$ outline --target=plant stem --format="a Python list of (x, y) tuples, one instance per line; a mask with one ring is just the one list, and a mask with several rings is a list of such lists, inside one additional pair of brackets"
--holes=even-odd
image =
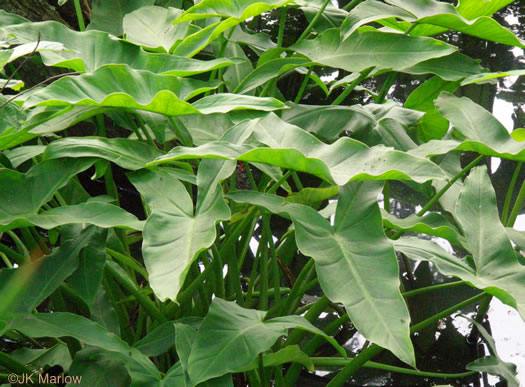
[(313, 287), (317, 285), (318, 285), (319, 281), (318, 278), (315, 278), (308, 282), (307, 282), (305, 286), (304, 286), (300, 289), (298, 294), (304, 294), (308, 291)]
[(271, 87), (272, 88), (276, 81), (277, 80), (273, 79), (269, 81), (265, 84), (265, 85), (259, 96), (259, 97), (263, 97), (267, 95), (267, 94)]
[(283, 46), (283, 42), (284, 32), (286, 20), (287, 8), (283, 6), (280, 10), (279, 28), (277, 42), (277, 47), (281, 47)]
[(517, 197), (510, 215), (506, 223), (507, 228), (508, 227), (513, 227), (518, 215), (525, 200), (525, 181), (524, 181), (521, 186), (520, 190)]
[[(285, 295), (290, 293), (291, 289), (287, 287), (280, 287), (279, 290), (279, 294), (281, 295)], [(251, 294), (252, 298), (259, 298), (262, 292), (258, 291), (253, 291)], [(274, 288), (270, 288), (269, 290), (268, 288), (268, 296), (270, 297), (274, 297), (276, 293)], [(226, 299), (230, 301), (234, 298), (234, 297), (235, 296), (231, 296)], [(244, 296), (247, 293), (243, 293)]]
[(55, 196), (56, 199), (59, 204), (59, 205), (63, 207), (68, 206), (68, 204), (59, 191), (56, 191)]
[(27, 227), (20, 227), (19, 230), (25, 243), (25, 246), (27, 246), (28, 250), (31, 251), (31, 255), (35, 253), (34, 249), (40, 249), (40, 247), (38, 243)]
[(390, 197), (389, 180), (385, 181), (383, 191), (383, 196), (384, 210), (388, 213), (390, 213)]
[(136, 271), (139, 274), (145, 279), (148, 280), (148, 273), (134, 258), (118, 252), (109, 248), (106, 248), (106, 252), (113, 258)]
[[(401, 294), (405, 297), (409, 297), (421, 294), (427, 292), (442, 289), (448, 287), (461, 285), (466, 283), (466, 281), (457, 281), (449, 283), (430, 286), (406, 292)], [(337, 332), (337, 328), (348, 321), (349, 321), (349, 317), (346, 313), (323, 329), (327, 335), (332, 335)], [(287, 385), (294, 385), (295, 381), (299, 374), (302, 366), (294, 364), (289, 369), (285, 378)], [(308, 355), (313, 354), (323, 340), (321, 337), (316, 336), (308, 343), (304, 346), (303, 351)], [(315, 305), (315, 304), (308, 305), (309, 309)]]
[(291, 170), (288, 170), (277, 182), (266, 191), (266, 193), (272, 194), (276, 192), (279, 187), (291, 176), (292, 172)]
[(135, 234), (131, 234), (127, 235), (127, 243), (128, 245), (132, 245), (138, 242), (143, 240), (143, 237), (141, 233), (133, 233)]
[(313, 259), (310, 259), (304, 266), (298, 276), (286, 301), (282, 306), (279, 315), (287, 315), (292, 314), (293, 310), (293, 305), (297, 297), (300, 297), (300, 290), (306, 278), (308, 278), (313, 269), (315, 271)]
[(280, 271), (277, 258), (275, 245), (273, 240), (273, 236), (270, 225), (270, 215), (264, 214), (263, 217), (263, 227), (268, 237), (268, 241), (270, 254), (272, 269), (272, 278), (274, 293), (274, 302), (279, 303), (281, 298), (280, 293)]
[(145, 136), (147, 140), (147, 141), (152, 147), (156, 147), (156, 145), (148, 130), (145, 125), (145, 122), (139, 114), (136, 114), (135, 117), (137, 120), (137, 126), (142, 132)]
[(364, 1), (365, 0), (353, 0), (342, 8), (344, 9), (342, 10), (348, 11), (348, 12), (352, 10), (354, 8), (360, 3)]
[(16, 264), (21, 265), (25, 263), (26, 261), (24, 255), (18, 253), (4, 245), (0, 243), (0, 252), (4, 253), (8, 258), (16, 263)]
[(221, 256), (229, 257), (228, 262), (228, 273), (227, 278), (231, 287), (235, 293), (236, 297), (236, 301), (240, 306), (244, 306), (244, 301), (241, 282), (241, 276), (239, 262), (238, 264), (239, 257), (234, 249), (230, 249), (224, 254), (220, 251)]
[(418, 25), (418, 24), (417, 20), (416, 22), (412, 23), (410, 27), (404, 32), (404, 35), (409, 35), (414, 28)]
[[(213, 270), (216, 270), (216, 266), (220, 263), (216, 260), (214, 258), (211, 263), (198, 275), (185, 290), (179, 293), (177, 297), (177, 301), (181, 304), (192, 298), (193, 294)], [(172, 305), (176, 305), (175, 303)]]
[(130, 126), (133, 132), (137, 137), (137, 139), (141, 142), (147, 141), (146, 140), (141, 132), (141, 131), (138, 130), (138, 125), (137, 127), (134, 123), (130, 125)]
[(34, 239), (38, 245), (38, 246), (44, 255), (48, 255), (50, 253), (48, 248), (44, 239), (38, 232), (34, 226), (32, 226), (28, 228)]
[[(377, 96), (377, 97), (374, 98), (376, 104), (382, 104), (384, 101), (391, 87), (397, 78), (399, 74), (398, 72), (391, 71), (388, 75), (380, 91)], [(418, 23), (412, 23), (410, 27), (404, 32), (404, 35), (409, 35), (412, 30), (414, 29), (417, 24)]]
[(299, 305), (304, 294), (319, 282), (317, 278), (312, 279), (315, 275), (315, 267), (311, 267), (309, 271), (302, 282), (302, 283), (307, 285), (302, 286), (296, 291), (296, 295), (291, 301), (288, 314), (294, 314)]
[[(290, 366), (285, 376), (285, 382), (287, 386), (292, 386), (296, 384), (296, 381), (301, 371), (302, 367), (301, 365), (295, 363)], [(333, 336), (337, 331), (339, 327), (349, 321), (349, 316), (346, 314), (328, 324), (323, 330), (327, 335)], [(323, 342), (325, 339), (319, 335), (315, 335), (312, 340), (305, 345), (302, 349), (308, 356), (311, 356)]]
[(360, 76), (351, 83), (331, 104), (332, 105), (340, 105), (344, 100), (355, 88), (357, 86), (368, 76), (373, 69), (375, 67), (371, 67), (361, 72)]
[(12, 357), (5, 353), (0, 351), (0, 365), (6, 369), (10, 371), (14, 372), (18, 374), (30, 374), (34, 371), (33, 370), (29, 368), (22, 363), (12, 358)]
[[(481, 301), (476, 315), (474, 320), (481, 324), (485, 316), (488, 311), (493, 297), (487, 294)], [(471, 331), (468, 337), (468, 342), (472, 343), (476, 343), (478, 339), (479, 333), (477, 326), (473, 324)]]
[(454, 281), (456, 282), (452, 282), (443, 284), (434, 285), (413, 290), (404, 292), (402, 294), (403, 297), (408, 298), (406, 297), (411, 297), (422, 294), (428, 292), (445, 288), (457, 286), (462, 285), (468, 283), (465, 281)]
[(362, 351), (345, 366), (327, 385), (327, 387), (340, 387), (353, 375), (368, 361), (383, 351), (383, 348), (374, 344)]
[(444, 310), (428, 318), (417, 324), (414, 324), (410, 329), (410, 333), (412, 334), (421, 330), (429, 326), (435, 322), (441, 319), (450, 315), (456, 311), (461, 309), (471, 304), (476, 302), (484, 297), (486, 294), (482, 292), (479, 294), (466, 300)]
[(501, 220), (504, 225), (507, 223), (508, 217), (508, 213), (510, 208), (510, 204), (519, 173), (522, 165), (522, 162), (518, 162), (516, 166), (509, 186), (507, 191), (503, 208), (502, 213)]
[(229, 184), (229, 189), (228, 191), (229, 193), (237, 191), (236, 184), (236, 173), (232, 173), (230, 177)]
[(26, 262), (28, 262), (30, 258), (30, 254), (28, 250), (24, 244), (19, 238), (16, 234), (16, 233), (10, 230), (6, 232), (11, 238), (19, 251), (23, 254), (25, 263)]
[[(427, 202), (427, 204), (415, 215), (420, 217), (424, 215), (447, 191), (456, 181), (464, 175), (471, 169), (479, 163), (479, 161), (485, 156), (481, 155), (474, 160), (470, 163), (464, 168), (456, 175), (437, 193)], [(392, 235), (391, 239), (395, 240), (405, 233), (405, 231), (399, 231)]]
[(377, 104), (382, 104), (387, 94), (398, 75), (398, 73), (396, 72), (390, 72), (387, 77), (381, 88), (381, 89), (374, 102)]
[(307, 38), (310, 33), (326, 8), (330, 2), (330, 0), (324, 0), (324, 1), (321, 7), (317, 13), (307, 27), (303, 32), (296, 42), (296, 44)]
[(162, 323), (167, 321), (166, 317), (159, 311), (151, 299), (139, 292), (135, 286), (129, 278), (125, 278), (117, 271), (109, 265), (105, 265), (105, 269), (117, 283), (121, 285), (124, 289), (135, 297), (137, 301), (144, 309), (152, 319)]
[[(212, 296), (210, 287), (205, 288), (204, 283), (201, 283), (197, 290), (199, 297), (196, 303), (196, 307), (191, 311), (194, 312), (198, 315), (202, 315), (203, 316), (207, 314)], [(190, 271), (194, 277), (198, 277), (201, 273), (197, 259), (191, 266)], [(221, 298), (224, 298), (225, 296), (224, 292)], [(224, 277), (223, 279), (223, 286), (224, 284)], [(224, 291), (224, 286), (222, 290)]]
[(237, 242), (239, 237), (246, 228), (251, 222), (255, 214), (256, 208), (252, 206), (246, 213), (245, 217), (230, 233), (228, 237), (222, 244), (219, 251), (223, 252), (231, 248), (232, 245)]
[(264, 370), (264, 366), (262, 354), (261, 352), (258, 356), (259, 373), (261, 381), (261, 385), (264, 386), (266, 386), (266, 378)]
[[(382, 352), (383, 348), (375, 344), (373, 344), (364, 350), (346, 365), (341, 372), (337, 374), (327, 386), (328, 387), (340, 387), (368, 361), (377, 355)], [(463, 308), (477, 301), (483, 297), (486, 293), (480, 293), (480, 294), (455, 305), (417, 324), (413, 325), (410, 329), (410, 333), (412, 334), (453, 313), (458, 310)]]
[(261, 282), (260, 289), (261, 295), (259, 299), (259, 310), (267, 310), (268, 308), (268, 258), (269, 260), (267, 241), (272, 236), (270, 235), (269, 237), (263, 229), (263, 237), (259, 243), (262, 244), (261, 257), (259, 261), (259, 266), (261, 274)]
[(296, 97), (294, 101), (295, 104), (298, 104), (301, 100), (307, 85), (310, 78), (310, 74), (311, 74), (313, 70), (313, 66), (309, 68), (304, 78)]
[(134, 339), (134, 343), (135, 343), (140, 340), (143, 334), (145, 319), (147, 314), (145, 313), (144, 312), (144, 308), (140, 307), (138, 309), (138, 315)]
[(251, 188), (254, 190), (257, 190), (257, 185), (254, 178), (252, 173), (250, 167), (249, 163), (245, 162), (242, 162), (243, 165), (249, 180)]
[[(119, 323), (121, 332), (121, 336), (124, 340), (129, 341), (133, 340), (133, 334), (128, 322), (130, 321), (129, 314), (125, 306), (118, 302), (125, 298), (121, 295), (122, 291), (117, 284), (112, 278), (108, 271), (104, 272), (102, 283), (107, 295), (111, 301), (113, 307)], [(106, 265), (106, 267), (110, 265)]]
[[(330, 301), (327, 296), (323, 296), (313, 304), (305, 315), (304, 318), (310, 322), (314, 322), (325, 309), (330, 305)], [(306, 333), (304, 330), (294, 329), (289, 335), (286, 341), (286, 345), (291, 345), (299, 343)]]
[[(117, 300), (117, 304), (122, 304), (130, 302), (136, 302), (136, 300), (134, 296), (130, 295), (130, 296), (123, 298), (118, 301)], [(150, 289), (146, 289), (148, 288), (142, 290), (141, 293), (147, 296), (153, 294), (153, 291)]]
[[(367, 361), (362, 367), (369, 368), (380, 369), (386, 371), (424, 377), (443, 378), (460, 378), (472, 375), (479, 371), (469, 371), (461, 373), (440, 373), (420, 371), (416, 370), (379, 363), (371, 361)], [(347, 359), (336, 357), (312, 357), (310, 358), (316, 367), (344, 367), (354, 359)]]
[(302, 191), (300, 190), (304, 189), (303, 185), (298, 176), (296, 172), (294, 170), (292, 173), (292, 178), (296, 187), (298, 191)]
[(85, 24), (80, 3), (80, 0), (74, 0), (74, 3), (76, 15), (79, 26), (79, 30), (81, 31), (85, 31)]
[(470, 163), (464, 168), (447, 183), (437, 194), (432, 197), (429, 201), (416, 215), (421, 216), (425, 214), (443, 195), (456, 181), (467, 173), (471, 169), (475, 166), (482, 160), (484, 156), (480, 155), (474, 160)]
[(217, 297), (221, 298), (225, 298), (225, 284), (223, 272), (224, 264), (220, 253), (218, 249), (215, 244), (212, 247), (213, 257), (213, 261), (216, 261), (215, 267), (216, 281), (216, 286), (215, 293)]
[(247, 253), (249, 248), (249, 244), (253, 235), (255, 226), (257, 222), (257, 218), (253, 218), (251, 223), (251, 227), (249, 227), (246, 233), (241, 241), (240, 252), (239, 256), (237, 258), (237, 266), (239, 271), (240, 271), (242, 267)]
[[(234, 27), (229, 30), (227, 37), (222, 36), (222, 39), (216, 58), (221, 58), (224, 56), (224, 52), (229, 41), (235, 29), (235, 27)], [(217, 75), (217, 69), (216, 69), (211, 72), (209, 79), (209, 81), (211, 81), (215, 79)]]
[[(246, 300), (246, 304), (249, 305), (251, 304), (252, 294), (254, 290), (257, 271), (257, 267), (259, 267), (262, 255), (262, 246), (264, 237), (261, 237), (258, 246), (252, 266), (250, 274), (247, 293)], [(261, 293), (262, 296), (262, 290)]]
[(284, 385), (284, 381), (283, 374), (282, 366), (278, 366), (275, 370), (275, 385), (278, 386), (282, 386)]
[(252, 370), (248, 372), (247, 371), (248, 385), (251, 387), (265, 387), (263, 386), (262, 386), (260, 378), (258, 373), (256, 370)]
[(188, 130), (182, 122), (178, 118), (174, 116), (170, 116), (168, 119), (179, 141), (183, 146), (192, 147), (193, 145), (193, 141), (191, 135)]
[(7, 256), (7, 255), (2, 252), (0, 252), (0, 257), (6, 266), (6, 267), (10, 269), (14, 267), (13, 266), (9, 260)]

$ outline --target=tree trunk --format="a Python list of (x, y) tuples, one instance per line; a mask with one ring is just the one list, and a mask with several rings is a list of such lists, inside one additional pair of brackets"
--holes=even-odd
[(32, 21), (41, 21), (54, 20), (66, 24), (68, 24), (62, 17), (55, 7), (50, 4), (47, 0), (2, 0), (0, 3), (0, 8), (7, 12), (16, 14), (26, 18)]
[[(67, 1), (63, 6), (58, 6), (58, 0), (0, 0), (0, 9), (10, 13), (16, 14), (26, 18), (33, 22), (44, 21), (56, 21), (64, 24), (73, 29), (78, 30), (78, 23), (73, 0)], [(92, 0), (81, 0), (81, 6), (83, 11), (86, 24), (88, 24), (91, 9), (90, 8)]]

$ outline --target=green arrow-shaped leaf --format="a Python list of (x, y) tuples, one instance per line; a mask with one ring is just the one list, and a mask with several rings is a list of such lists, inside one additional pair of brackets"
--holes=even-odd
[(141, 47), (133, 45), (125, 41), (112, 38), (105, 32), (97, 31), (80, 32), (71, 30), (62, 23), (54, 22), (38, 22), (36, 23), (26, 23), (0, 28), (0, 40), (4, 39), (16, 44), (33, 43), (37, 41), (39, 36), (41, 41), (57, 42), (62, 44), (67, 50), (58, 52), (42, 51), (41, 55), (44, 63), (49, 66), (65, 67), (80, 72), (91, 72), (104, 65), (111, 64), (126, 64), (135, 69), (180, 76), (187, 76), (209, 71), (227, 66), (239, 62), (234, 59), (222, 58), (206, 61), (159, 53), (146, 53)]
[(191, 347), (191, 352), (187, 361), (189, 375), (193, 383), (197, 384), (228, 373), (246, 369), (256, 358), (258, 354), (270, 348), (280, 336), (286, 335), (288, 329), (297, 327), (322, 336), (344, 354), (344, 350), (330, 337), (300, 316), (287, 316), (264, 320), (265, 312), (242, 308), (234, 302), (229, 302), (215, 297)]
[(384, 234), (381, 216), (377, 201), (382, 184), (375, 182), (351, 182), (341, 188), (333, 226), (311, 207), (289, 203), (283, 198), (265, 194), (246, 192), (231, 193), (227, 196), (233, 200), (263, 207), (274, 213), (291, 217), (295, 225), (297, 244), (302, 253), (314, 259), (318, 276), (322, 289), (330, 300), (343, 303), (354, 325), (366, 338), (388, 349), (405, 362), (411, 365), (415, 364), (414, 354), (409, 335), (409, 313), (399, 290), (399, 271), (393, 247)]
[(457, 219), (462, 228), (473, 259), (473, 267), (453, 256), (432, 242), (411, 238), (402, 238), (394, 243), (397, 249), (405, 254), (410, 258), (429, 260), (435, 264), (441, 273), (458, 277), (473, 284), (477, 288), (482, 289), (498, 298), (503, 302), (517, 309), (525, 321), (525, 291), (523, 285), (525, 281), (525, 268), (520, 264), (504, 227), (500, 221), (496, 203), (496, 198), (485, 165), (472, 170), (464, 185), (458, 199), (456, 211)]
[(443, 42), (429, 38), (413, 37), (405, 35), (372, 31), (354, 34), (345, 40), (340, 39), (340, 29), (331, 29), (321, 34), (318, 38), (311, 40), (304, 40), (290, 48), (322, 65), (343, 69), (352, 72), (360, 72), (375, 65), (376, 69), (389, 69), (400, 71), (421, 62), (434, 58), (442, 57), (456, 52), (456, 48)]
[[(205, 186), (206, 181), (198, 187), (203, 191), (203, 199), (198, 204), (198, 208), (194, 211), (192, 200), (182, 183), (168, 169), (157, 171), (140, 170), (129, 175), (131, 181), (142, 195), (152, 211), (145, 224), (143, 238), (143, 252), (145, 265), (149, 275), (150, 284), (155, 293), (161, 300), (170, 299), (175, 300), (186, 276), (189, 267), (198, 253), (212, 245), (216, 237), (215, 222), (230, 218), (230, 212), (222, 196), (222, 192), (217, 184)], [(205, 194), (206, 188), (211, 188)]]

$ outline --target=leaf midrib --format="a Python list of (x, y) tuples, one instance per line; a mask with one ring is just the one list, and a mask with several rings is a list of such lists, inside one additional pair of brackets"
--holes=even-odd
[[(365, 300), (369, 304), (375, 315), (377, 315), (379, 320), (381, 324), (385, 329), (386, 332), (397, 341), (396, 337), (390, 331), (389, 326), (386, 321), (382, 318), (382, 314), (377, 309), (372, 297), (363, 281), (359, 272), (355, 266), (349, 254), (349, 258), (344, 260), (352, 273), (359, 289), (360, 289), (363, 294)], [(341, 252), (341, 256), (339, 259), (348, 257), (344, 254), (347, 250), (345, 245), (346, 241), (341, 242), (341, 238), (336, 231), (334, 234), (334, 239)]]
[[(243, 338), (243, 335), (250, 330), (254, 329), (258, 327), (262, 327), (268, 331), (267, 326), (262, 320), (258, 320), (258, 321), (237, 332), (233, 337), (227, 344), (223, 346), (219, 352), (213, 355), (213, 360), (208, 363), (207, 367), (203, 369), (199, 375), (206, 374), (211, 367), (213, 365), (219, 360), (221, 356), (228, 348), (232, 346), (234, 342), (238, 340), (239, 338)], [(208, 379), (204, 380), (198, 380), (198, 383), (208, 380)], [(188, 362), (191, 364), (195, 364), (195, 362)], [(201, 362), (207, 359), (200, 359)], [(197, 339), (196, 341), (193, 343), (197, 343)], [(196, 367), (190, 367), (193, 369)]]

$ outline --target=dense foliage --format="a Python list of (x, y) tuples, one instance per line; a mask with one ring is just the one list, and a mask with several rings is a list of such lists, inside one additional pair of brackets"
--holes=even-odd
[[(525, 316), (525, 234), (512, 228), (525, 200), (525, 185), (518, 179), (525, 156), (525, 128), (509, 132), (488, 110), (456, 92), (466, 86), (524, 74), (523, 68), (493, 73), (442, 38), (450, 29), (481, 40), (525, 49), (525, 42), (490, 17), (512, 0), (462, 0), (458, 5), (432, 0), (354, 0), (338, 8), (329, 0), (269, 0), (135, 1), (113, 0), (95, 1), (90, 11), (82, 1), (75, 0), (80, 32), (54, 21), (34, 22), (0, 10), (0, 249), (0, 381), (37, 372), (49, 383), (66, 381), (48, 376), (81, 376), (85, 386), (289, 386), (310, 384), (299, 378), (319, 370), (334, 370), (320, 381), (337, 387), (369, 368), (415, 376), (423, 383), (459, 383), (478, 372), (501, 376), (510, 385), (518, 385), (515, 365), (500, 360), (490, 333), (481, 325), (493, 296)], [(470, 339), (487, 344), (490, 353), (456, 365), (456, 373), (416, 369), (423, 348), (414, 345), (414, 335), (427, 331), (434, 335), (441, 319), (478, 304), (477, 312), (464, 316), (473, 326)], [(500, 207), (486, 167), (491, 157), (515, 162), (514, 173)], [(410, 299), (453, 290), (450, 304), (421, 320), (413, 316)], [(430, 262), (442, 276), (436, 285), (413, 289), (411, 262)], [(401, 220), (390, 208), (390, 194), (407, 192), (420, 207), (417, 213)], [(387, 98), (399, 75), (411, 77), (418, 86), (402, 104)], [(25, 82), (19, 70), (28, 64), (52, 73), (41, 82)], [(274, 39), (260, 29), (260, 21), (270, 15), (276, 27)], [(305, 19), (298, 36), (286, 36), (286, 25)], [(355, 350), (344, 344), (354, 334), (367, 342)], [(316, 94), (319, 104), (303, 103)], [(356, 94), (367, 96), (355, 104)]]

